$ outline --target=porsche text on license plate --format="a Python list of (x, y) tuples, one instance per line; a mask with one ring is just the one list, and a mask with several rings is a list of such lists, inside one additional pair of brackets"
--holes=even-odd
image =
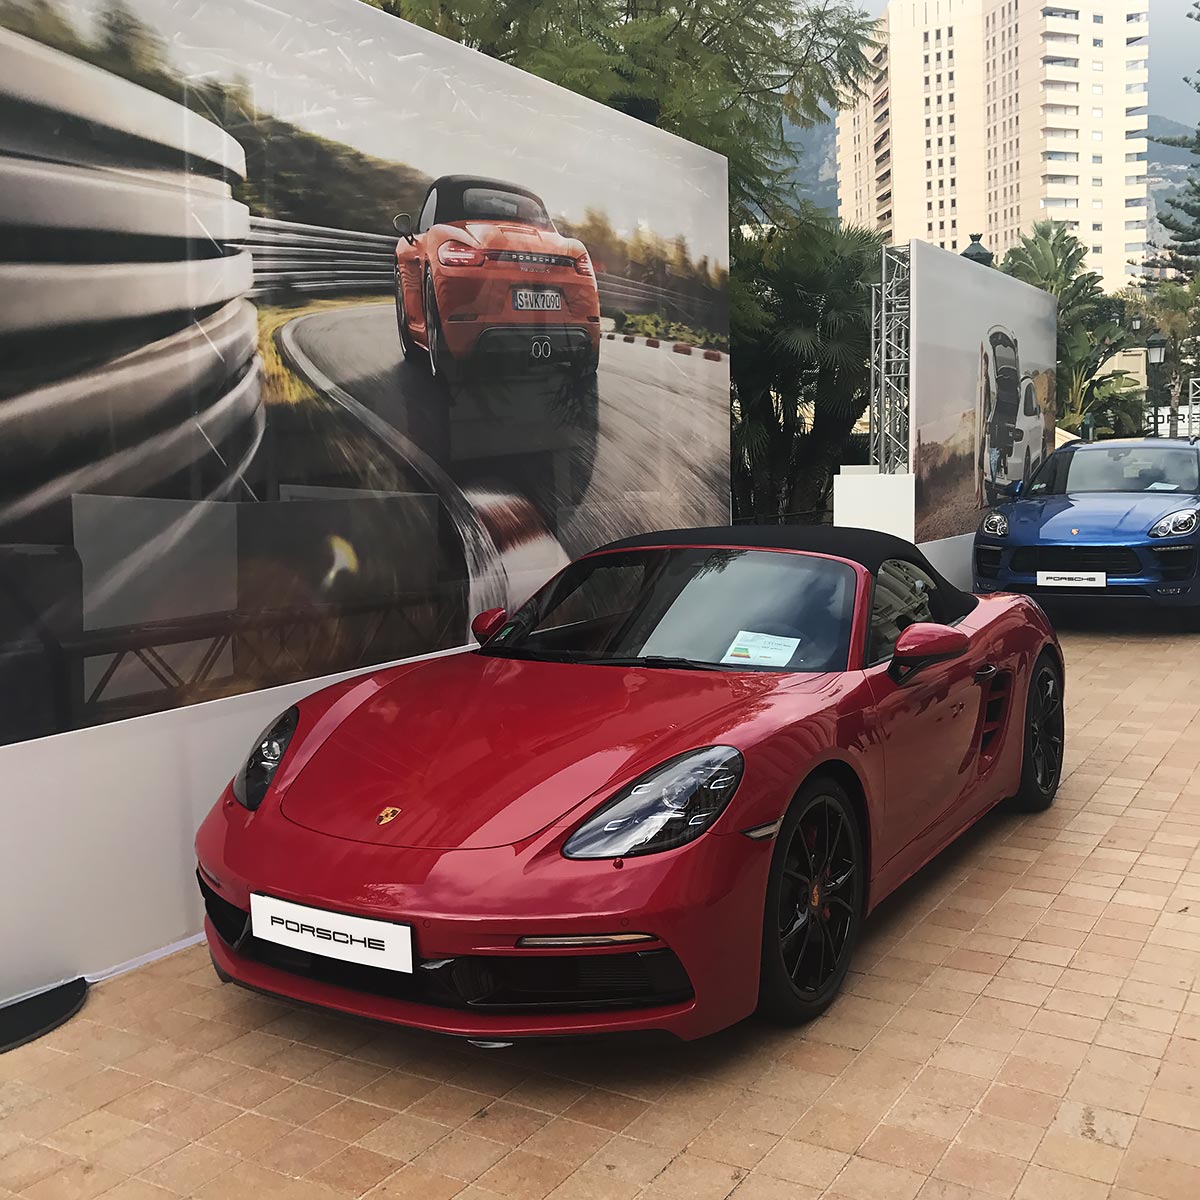
[(1107, 586), (1106, 572), (1052, 571), (1037, 571), (1036, 582), (1039, 587), (1058, 587), (1103, 588)]
[(516, 289), (513, 293), (513, 306), (516, 311), (560, 311), (562, 298), (559, 292), (552, 291), (525, 289)]
[(257, 938), (331, 958), (407, 973), (413, 972), (411, 926), (325, 911), (259, 894), (250, 894), (252, 933)]

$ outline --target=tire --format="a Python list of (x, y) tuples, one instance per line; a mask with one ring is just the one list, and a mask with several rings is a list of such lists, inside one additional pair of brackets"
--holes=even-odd
[(854, 808), (844, 789), (834, 779), (819, 776), (808, 781), (797, 795), (784, 818), (776, 839), (768, 880), (762, 934), (759, 1012), (770, 1020), (786, 1024), (801, 1024), (820, 1015), (837, 995), (849, 967), (862, 924), (866, 880), (862, 836)]
[(1021, 779), (1019, 790), (1009, 803), (1018, 811), (1030, 813), (1044, 811), (1053, 803), (1061, 778), (1064, 742), (1064, 721), (1062, 679), (1058, 666), (1049, 652), (1044, 651), (1036, 661), (1030, 679), (1029, 693), (1026, 706)]
[(450, 382), (453, 375), (453, 365), (451, 357), (444, 343), (434, 287), (431, 276), (427, 271), (425, 278), (424, 300), (426, 323), (426, 339), (431, 376)]
[(395, 302), (397, 327), (403, 359), (410, 359), (415, 358), (419, 349), (412, 337), (409, 327), (405, 308), (401, 283), (397, 276), (395, 291)]

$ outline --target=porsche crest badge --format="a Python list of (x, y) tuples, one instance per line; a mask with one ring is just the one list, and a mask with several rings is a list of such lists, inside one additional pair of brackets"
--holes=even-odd
[(401, 809), (397, 807), (393, 807), (389, 806), (384, 808), (377, 814), (376, 823), (381, 826), (389, 823), (401, 814)]

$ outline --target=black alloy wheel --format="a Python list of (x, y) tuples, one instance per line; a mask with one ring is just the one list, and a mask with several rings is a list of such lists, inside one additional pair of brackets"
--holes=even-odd
[(395, 283), (395, 303), (397, 326), (403, 359), (409, 359), (414, 357), (417, 347), (413, 340), (409, 327), (403, 293), (403, 285), (398, 272)]
[(844, 790), (833, 779), (818, 779), (804, 786), (785, 818), (779, 831), (768, 886), (764, 927), (760, 1009), (773, 1018), (793, 1022), (811, 1019), (823, 1011), (836, 995), (847, 972), (860, 928), (866, 880), (862, 838), (855, 812)]
[(1065, 722), (1062, 681), (1057, 666), (1049, 653), (1043, 653), (1036, 662), (1031, 677), (1026, 710), (1024, 751), (1020, 789), (1014, 799), (1015, 805), (1023, 811), (1033, 812), (1045, 810), (1053, 801), (1061, 779), (1065, 740)]
[(435, 377), (448, 377), (448, 353), (445, 346), (432, 277), (427, 273), (425, 278), (424, 301), (426, 323), (426, 340), (431, 374)]

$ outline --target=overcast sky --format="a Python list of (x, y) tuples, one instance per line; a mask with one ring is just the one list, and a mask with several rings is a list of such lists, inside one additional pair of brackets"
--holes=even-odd
[[(352, 0), (205, 0), (201, 3), (166, 0), (128, 0), (135, 13), (166, 37), (173, 63), (186, 74), (245, 79), (253, 89), (258, 106), (302, 127), (384, 159), (406, 163), (431, 176), (453, 173), (481, 174), (520, 183), (541, 194), (550, 212), (578, 220), (589, 206), (605, 211), (617, 229), (627, 235), (641, 225), (669, 239), (683, 233), (694, 255), (727, 265), (726, 166), (721, 157)], [(73, 11), (95, 12), (102, 0), (76, 0)]]

